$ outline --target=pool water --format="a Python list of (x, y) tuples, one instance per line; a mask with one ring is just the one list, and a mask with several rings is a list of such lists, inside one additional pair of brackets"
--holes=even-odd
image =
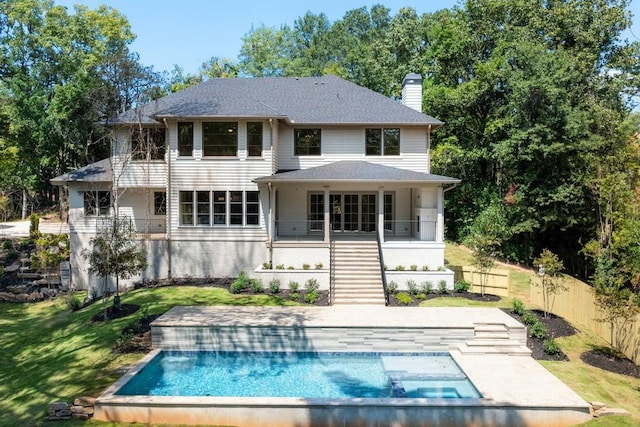
[(480, 395), (448, 353), (336, 353), (240, 352), (187, 352), (163, 351), (115, 393), (119, 395), (190, 396), (279, 397), (332, 398), (480, 398)]

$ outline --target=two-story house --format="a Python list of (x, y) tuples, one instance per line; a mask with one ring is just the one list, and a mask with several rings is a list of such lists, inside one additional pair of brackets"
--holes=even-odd
[(457, 183), (457, 179), (430, 174), (430, 133), (443, 123), (421, 112), (422, 78), (411, 73), (404, 78), (401, 103), (337, 77), (213, 79), (124, 113), (110, 123), (113, 129), (113, 157), (53, 179), (53, 184), (68, 186), (72, 277), (75, 288), (84, 289), (99, 285), (99, 279), (89, 275), (81, 253), (100, 224), (101, 216), (116, 215), (130, 217), (147, 249), (149, 266), (141, 278), (236, 276), (241, 271), (269, 279), (266, 273), (287, 273), (309, 267), (316, 271), (322, 288), (336, 291), (360, 281), (381, 290), (386, 270), (426, 271), (439, 271), (439, 278), (452, 287), (454, 274), (444, 269), (444, 191)]

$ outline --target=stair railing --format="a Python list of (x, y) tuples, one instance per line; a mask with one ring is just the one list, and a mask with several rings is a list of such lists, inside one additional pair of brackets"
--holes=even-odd
[(330, 259), (329, 266), (330, 272), (329, 304), (329, 305), (333, 305), (335, 298), (335, 242), (333, 230), (330, 229), (329, 234), (329, 241)]
[(382, 282), (385, 301), (385, 306), (389, 306), (390, 302), (389, 299), (389, 292), (387, 286), (386, 276), (386, 272), (384, 266), (383, 252), (381, 246), (380, 230), (378, 228), (376, 231), (376, 237), (377, 243), (378, 253), (380, 268)]

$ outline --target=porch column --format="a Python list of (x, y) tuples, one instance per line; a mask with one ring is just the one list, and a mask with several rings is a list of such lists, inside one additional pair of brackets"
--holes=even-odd
[(437, 187), (437, 212), (436, 235), (436, 242), (440, 243), (444, 242), (444, 191), (442, 186)]
[(384, 242), (384, 187), (380, 186), (378, 190), (378, 230), (380, 238), (380, 243)]
[(329, 186), (325, 186), (324, 189), (324, 228), (324, 242), (327, 243), (330, 241), (330, 199), (329, 201), (330, 195)]
[(271, 186), (270, 182), (269, 184), (270, 189), (269, 194), (269, 209), (268, 216), (269, 226), (268, 228), (269, 232), (268, 236), (271, 243), (276, 239), (275, 224), (276, 195), (276, 188)]

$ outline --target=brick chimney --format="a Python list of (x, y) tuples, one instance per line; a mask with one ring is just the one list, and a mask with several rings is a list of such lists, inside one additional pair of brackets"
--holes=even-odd
[(415, 73), (409, 73), (404, 78), (402, 85), (402, 104), (411, 108), (419, 112), (422, 112), (422, 76)]

